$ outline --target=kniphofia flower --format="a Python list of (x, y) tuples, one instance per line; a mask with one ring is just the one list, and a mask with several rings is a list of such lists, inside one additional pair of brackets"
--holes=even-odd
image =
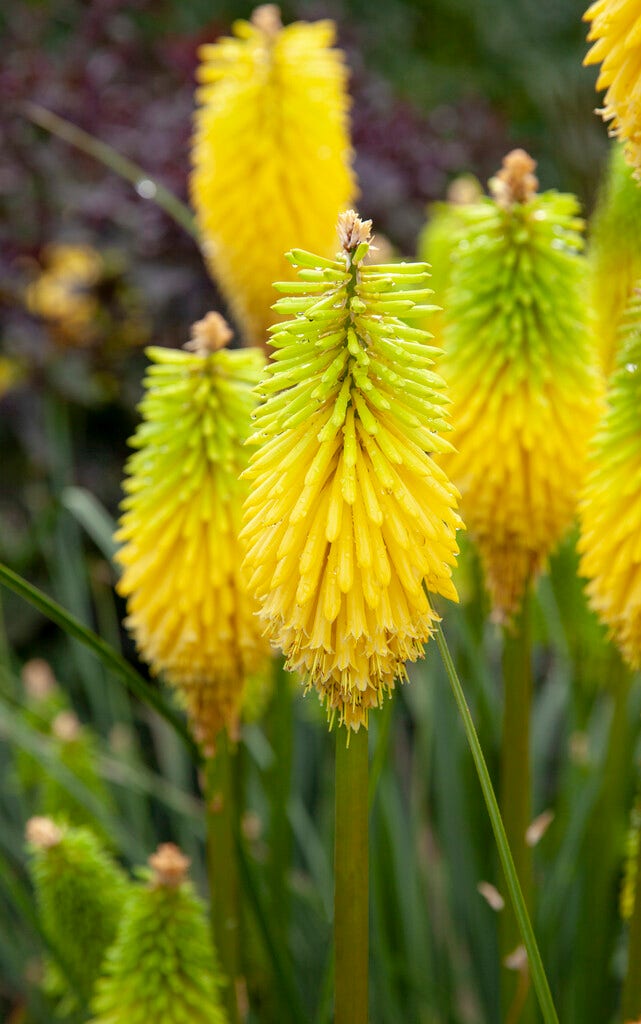
[(593, 44), (584, 60), (584, 64), (602, 64), (596, 86), (597, 90), (606, 90), (603, 109), (599, 111), (609, 126), (610, 133), (625, 143), (626, 158), (637, 172), (641, 171), (641, 106), (639, 99), (641, 88), (641, 9), (637, 0), (596, 0), (584, 14), (584, 20), (591, 22), (588, 39)]
[(241, 565), (244, 552), (238, 538), (245, 487), (238, 479), (248, 460), (244, 443), (250, 431), (250, 415), (255, 402), (252, 389), (258, 380), (264, 360), (260, 349), (232, 350), (223, 347), (232, 334), (220, 316), (213, 313), (195, 326), (190, 352), (150, 347), (147, 352), (151, 362), (145, 381), (146, 393), (140, 407), (143, 419), (131, 443), (137, 449), (128, 462), (121, 525), (116, 537), (123, 545), (116, 556), (124, 571), (117, 590), (128, 599), (128, 623), (141, 654), (156, 673), (161, 671), (183, 696), (198, 739), (210, 746), (222, 726), (233, 729), (240, 706), (244, 678), (259, 667), (267, 650)]
[(30, 856), (29, 865), (41, 925), (68, 966), (74, 982), (73, 987), (54, 959), (47, 960), (45, 967), (45, 989), (57, 1002), (60, 1016), (65, 1017), (81, 1003), (90, 1000), (106, 952), (115, 937), (128, 892), (128, 880), (120, 868), (103, 849), (92, 829), (61, 826), (48, 817), (34, 817), (27, 822), (26, 835)]
[(510, 617), (518, 607), (525, 588), (572, 520), (584, 468), (587, 444), (599, 411), (600, 377), (588, 334), (585, 309), (586, 270), (577, 201), (570, 195), (536, 192), (535, 163), (520, 149), (506, 156), (503, 170), (492, 183), (496, 198), (460, 210), (466, 224), (454, 253), (446, 310), (444, 374), (452, 397), (453, 444), (457, 450), (442, 461), (462, 494), (462, 515), (479, 548), (496, 618)]
[(173, 844), (162, 844), (149, 859), (150, 869), (147, 882), (136, 886), (125, 906), (115, 942), (107, 954), (92, 1006), (94, 1014), (91, 1024), (156, 1024), (182, 1021), (191, 1024), (225, 1024), (227, 1018), (222, 1008), (220, 994), (221, 980), (204, 908), (187, 877), (189, 861)]
[(431, 456), (450, 447), (440, 433), (447, 428), (443, 383), (431, 368), (439, 351), (429, 346), (429, 335), (403, 321), (424, 316), (430, 292), (425, 264), (364, 265), (370, 226), (350, 211), (340, 217), (341, 252), (332, 260), (294, 249), (287, 257), (299, 271), (299, 281), (275, 286), (288, 294), (274, 308), (292, 318), (272, 329), (273, 356), (259, 390), (263, 400), (256, 413), (255, 451), (245, 475), (250, 481), (243, 534), (248, 546), (246, 565), (268, 635), (286, 654), (289, 669), (301, 671), (308, 685), (316, 688), (330, 715), (354, 729), (367, 722), (368, 714), (406, 673), (405, 663), (420, 657), (436, 618), (424, 589), (457, 600), (450, 573), (457, 551), (455, 535), (460, 523), (456, 508), (456, 490)]
[(595, 338), (604, 371), (608, 377), (615, 365), (622, 318), (637, 282), (641, 277), (641, 189), (624, 157), (622, 146), (615, 143), (612, 147), (608, 169), (590, 225), (589, 259), (590, 267), (590, 303), (594, 313)]
[(329, 257), (336, 248), (335, 224), (339, 213), (352, 200), (355, 191), (348, 127), (348, 102), (344, 57), (333, 45), (335, 30), (332, 21), (298, 22), (282, 28), (277, 6), (267, 4), (255, 10), (251, 22), (237, 21), (233, 27), (234, 36), (202, 47), (192, 160), (191, 193), (210, 268), (248, 342), (265, 343), (265, 330), (275, 319), (271, 311), (273, 281), (293, 276), (283, 253), (298, 243)]
[(581, 555), (580, 574), (588, 578), (587, 589), (590, 605), (608, 626), (612, 637), (632, 667), (641, 666), (641, 301), (637, 296), (632, 302), (624, 329), (625, 336), (608, 392), (608, 407), (590, 448), (589, 469), (580, 505), (581, 534), (579, 548)]

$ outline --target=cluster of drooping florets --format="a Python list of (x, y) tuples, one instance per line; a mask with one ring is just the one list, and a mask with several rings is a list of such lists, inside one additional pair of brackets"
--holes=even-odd
[(625, 145), (626, 157), (637, 172), (641, 172), (641, 109), (638, 98), (641, 87), (641, 11), (637, 0), (596, 0), (585, 13), (584, 20), (591, 22), (588, 40), (594, 43), (584, 60), (585, 64), (602, 64), (596, 86), (598, 90), (606, 90), (604, 106), (600, 112), (604, 120), (609, 123), (611, 134), (616, 135)]
[(256, 9), (251, 21), (235, 22), (233, 36), (202, 47), (194, 142), (191, 194), (210, 267), (249, 343), (264, 344), (266, 327), (275, 320), (271, 311), (273, 282), (292, 275), (284, 255), (294, 245), (306, 246), (328, 257), (336, 247), (335, 223), (339, 213), (353, 198), (355, 189), (348, 132), (346, 70), (342, 53), (332, 47), (335, 31), (332, 21), (298, 22), (283, 28), (277, 6), (267, 4)]
[(599, 410), (600, 378), (591, 348), (586, 316), (586, 261), (580, 254), (583, 243), (576, 199), (554, 192), (538, 194), (533, 160), (520, 149), (506, 156), (503, 169), (492, 182), (494, 198), (459, 209), (459, 241), (453, 253), (445, 315), (445, 373), (452, 400), (453, 444), (456, 450), (442, 461), (462, 494), (462, 515), (479, 548), (495, 613), (499, 618), (510, 617), (518, 608), (524, 589), (573, 519), (588, 443)]
[(604, 372), (608, 376), (615, 367), (622, 318), (635, 286), (641, 278), (641, 189), (624, 157), (622, 146), (615, 143), (612, 147), (607, 173), (590, 226), (589, 258), (590, 270), (590, 305), (593, 312), (595, 339)]
[(450, 572), (457, 552), (455, 535), (460, 523), (456, 510), (456, 490), (431, 456), (450, 448), (440, 433), (447, 428), (443, 384), (432, 368), (438, 350), (429, 346), (429, 335), (403, 321), (425, 315), (430, 294), (425, 264), (363, 265), (369, 246), (370, 225), (350, 211), (340, 218), (341, 253), (330, 260), (296, 249), (288, 257), (299, 270), (298, 282), (276, 285), (287, 294), (274, 308), (292, 318), (272, 329), (273, 356), (259, 390), (263, 400), (256, 413), (254, 444), (260, 445), (245, 474), (251, 483), (242, 535), (248, 547), (246, 564), (269, 636), (286, 654), (289, 667), (300, 670), (328, 706), (328, 712), (354, 729), (367, 722), (368, 709), (380, 705), (383, 694), (406, 676), (405, 662), (418, 658), (436, 620), (425, 590), (457, 599)]
[(581, 534), (579, 545), (581, 554), (580, 573), (588, 578), (587, 591), (591, 606), (606, 624), (628, 662), (637, 668), (641, 663), (641, 299), (634, 295), (623, 326), (623, 337), (616, 368), (608, 389), (608, 408), (591, 445), (587, 477), (580, 504)]
[(116, 539), (123, 543), (116, 557), (125, 570), (117, 588), (128, 600), (128, 625), (144, 658), (177, 688), (185, 701), (197, 738), (210, 748), (222, 726), (234, 727), (242, 699), (243, 679), (258, 668), (268, 649), (261, 637), (255, 602), (249, 593), (241, 565), (244, 552), (237, 541), (246, 486), (238, 479), (249, 457), (243, 445), (250, 430), (250, 414), (255, 402), (252, 391), (260, 375), (263, 359), (260, 349), (232, 351), (224, 347), (231, 335), (220, 315), (212, 314), (195, 326), (190, 351), (149, 348), (151, 363), (145, 381), (146, 393), (140, 407), (144, 418), (131, 443), (137, 449), (128, 462), (122, 520)]

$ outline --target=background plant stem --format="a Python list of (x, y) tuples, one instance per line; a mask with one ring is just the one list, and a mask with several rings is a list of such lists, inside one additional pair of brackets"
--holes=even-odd
[(368, 801), (368, 731), (361, 727), (357, 733), (352, 733), (348, 747), (344, 731), (338, 728), (336, 741), (335, 852), (334, 864), (335, 886), (334, 912), (335, 970), (335, 1009), (334, 1024), (368, 1024), (369, 898)]
[(207, 868), (210, 892), (211, 919), (213, 938), (222, 970), (228, 982), (223, 992), (229, 1024), (239, 1024), (241, 1019), (238, 1002), (239, 987), (242, 983), (240, 961), (240, 921), (239, 884), (235, 837), (235, 817), (238, 813), (235, 782), (234, 759), (227, 734), (221, 733), (218, 738), (215, 756), (208, 760), (206, 767), (207, 839)]
[(587, 827), (581, 860), (584, 894), (578, 919), (574, 961), (576, 973), (572, 1011), (576, 1019), (607, 1019), (610, 1002), (616, 994), (617, 979), (612, 969), (608, 951), (612, 949), (621, 923), (610, 910), (617, 907), (620, 876), (631, 794), (622, 781), (634, 750), (629, 710), (631, 675), (614, 650), (610, 662), (608, 683), (610, 692), (610, 727), (604, 759), (599, 767), (600, 787)]
[[(504, 703), (501, 753), (500, 806), (506, 833), (525, 902), (531, 915), (533, 906), (532, 852), (526, 841), (526, 831), (532, 820), (531, 730), (532, 687), (531, 644), (531, 595), (528, 589), (525, 593), (520, 611), (513, 621), (503, 629), (503, 697)], [(523, 986), (519, 971), (506, 966), (506, 961), (519, 945), (521, 941), (518, 924), (513, 908), (507, 903), (500, 917), (501, 998), (504, 1018), (526, 1024), (534, 1020), (534, 1006), (531, 998), (526, 999), (520, 1012), (514, 1000), (522, 1000)]]
[(289, 675), (285, 669), (282, 658), (277, 658), (274, 663), (275, 684), (269, 719), (270, 736), (274, 759), (269, 773), (270, 829), (270, 901), (274, 924), (282, 943), (286, 949), (290, 914), (290, 898), (288, 878), (291, 863), (292, 843), (292, 832), (288, 816), (291, 785), (293, 746), (293, 696)]

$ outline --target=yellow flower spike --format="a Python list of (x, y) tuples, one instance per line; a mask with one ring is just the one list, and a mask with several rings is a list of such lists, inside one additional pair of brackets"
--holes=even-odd
[(580, 503), (581, 534), (579, 544), (581, 556), (580, 573), (589, 579), (586, 588), (590, 604), (607, 626), (627, 661), (634, 668), (641, 666), (641, 299), (636, 295), (631, 303), (627, 320), (624, 324), (624, 340), (608, 393), (608, 408), (591, 445), (588, 474)]
[(243, 445), (250, 429), (250, 415), (255, 402), (252, 389), (258, 380), (264, 360), (260, 349), (230, 351), (224, 347), (232, 335), (220, 314), (212, 313), (194, 326), (192, 340), (180, 351), (152, 347), (146, 351), (151, 361), (145, 381), (146, 392), (140, 407), (143, 419), (131, 443), (137, 449), (128, 462), (123, 513), (116, 539), (123, 544), (116, 556), (124, 571), (117, 590), (128, 600), (128, 623), (141, 653), (155, 673), (162, 672), (183, 696), (197, 739), (211, 750), (217, 733), (225, 726), (233, 732), (239, 713), (245, 677), (258, 670), (268, 652), (241, 567), (244, 551), (238, 537), (245, 486), (238, 479), (249, 457)]
[(454, 252), (446, 308), (444, 375), (451, 390), (454, 453), (441, 461), (462, 493), (462, 515), (480, 551), (496, 619), (503, 620), (517, 611), (525, 588), (571, 522), (584, 469), (587, 444), (600, 409), (601, 380), (587, 330), (584, 295), (587, 270), (575, 197), (549, 192), (538, 195), (533, 160), (520, 149), (506, 156), (503, 169), (491, 183), (495, 199), (460, 208), (460, 239)]
[(347, 76), (342, 53), (332, 47), (336, 29), (331, 21), (298, 22), (283, 28), (276, 5), (258, 6), (250, 22), (237, 21), (233, 28), (234, 36), (202, 47), (192, 160), (191, 197), (204, 239), (209, 266), (249, 344), (264, 344), (267, 327), (277, 318), (271, 312), (273, 281), (294, 276), (283, 254), (297, 243), (329, 257), (336, 248), (335, 222), (339, 213), (356, 195), (348, 127)]
[(599, 193), (598, 202), (590, 223), (589, 259), (590, 267), (590, 297), (595, 316), (594, 324), (595, 338), (605, 375), (610, 375), (615, 366), (621, 321), (636, 284), (641, 276), (641, 189), (625, 159), (622, 145), (613, 143), (605, 179)]
[(275, 285), (285, 295), (274, 308), (292, 318), (272, 328), (273, 355), (258, 390), (263, 402), (255, 412), (256, 431), (250, 442), (259, 445), (244, 476), (251, 481), (242, 534), (248, 548), (246, 565), (268, 635), (285, 653), (289, 670), (300, 671), (308, 685), (316, 688), (332, 722), (337, 712), (341, 723), (354, 730), (368, 723), (368, 711), (406, 677), (405, 663), (421, 656), (436, 619), (424, 590), (458, 600), (450, 575), (457, 551), (455, 532), (462, 525), (456, 510), (457, 492), (431, 455), (451, 448), (441, 434), (447, 427), (442, 380), (431, 370), (439, 350), (429, 346), (429, 334), (403, 322), (426, 315), (430, 293), (426, 264), (367, 265), (371, 225), (349, 211), (338, 218), (342, 250), (331, 260), (297, 249), (288, 254), (300, 281)]
[(606, 90), (603, 110), (599, 111), (604, 121), (609, 122), (610, 134), (617, 136), (625, 143), (626, 158), (637, 172), (641, 172), (641, 106), (639, 100), (641, 92), (641, 10), (637, 0), (596, 0), (584, 14), (584, 20), (591, 22), (587, 40), (594, 43), (584, 59), (584, 65), (601, 64), (601, 69), (596, 85), (597, 90)]

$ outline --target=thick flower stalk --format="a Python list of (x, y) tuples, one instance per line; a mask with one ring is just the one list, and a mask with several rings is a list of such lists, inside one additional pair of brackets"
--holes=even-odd
[(600, 377), (590, 342), (585, 312), (586, 260), (579, 254), (583, 244), (576, 198), (551, 192), (537, 194), (533, 161), (520, 149), (506, 156), (503, 171), (491, 182), (496, 198), (460, 210), (467, 224), (453, 258), (446, 313), (444, 374), (451, 389), (454, 452), (442, 462), (462, 493), (462, 515), (479, 549), (496, 618), (507, 619), (517, 610), (526, 587), (573, 518), (588, 443), (600, 406)]
[(332, 47), (336, 29), (331, 21), (298, 22), (283, 28), (276, 5), (258, 6), (250, 22), (240, 20), (233, 25), (234, 36), (202, 47), (192, 160), (191, 194), (211, 270), (249, 344), (266, 343), (265, 329), (274, 322), (272, 281), (294, 276), (283, 254), (295, 245), (302, 245), (329, 257), (336, 248), (335, 222), (339, 213), (353, 199), (355, 191), (348, 126), (347, 74), (342, 53)]
[(30, 858), (30, 868), (40, 917), (44, 930), (59, 952), (70, 972), (70, 977), (65, 977), (52, 958), (46, 964), (45, 987), (50, 996), (58, 1001), (59, 1012), (63, 1015), (78, 1007), (78, 1001), (90, 1000), (107, 949), (114, 940), (129, 886), (127, 878), (102, 849), (98, 840), (89, 829), (60, 827), (47, 817), (34, 817), (28, 822), (26, 832)]
[(128, 462), (121, 525), (116, 537), (123, 545), (116, 556), (124, 571), (117, 590), (128, 599), (128, 623), (141, 653), (155, 672), (162, 672), (183, 697), (197, 738), (209, 749), (223, 725), (233, 731), (238, 716), (245, 677), (259, 668), (267, 653), (241, 564), (244, 552), (238, 538), (245, 487), (238, 479), (248, 459), (243, 444), (250, 430), (250, 414), (255, 402), (252, 390), (260, 375), (263, 359), (260, 349), (228, 351), (229, 330), (219, 314), (211, 314), (196, 325), (190, 351), (148, 348), (151, 363), (145, 381), (146, 393), (140, 407), (143, 419), (131, 443), (137, 449)]
[(275, 304), (276, 311), (293, 317), (272, 329), (273, 356), (259, 390), (263, 400), (256, 413), (256, 432), (251, 442), (260, 445), (245, 474), (251, 485), (245, 508), (246, 565), (268, 635), (285, 653), (289, 669), (300, 671), (326, 704), (329, 714), (355, 730), (367, 722), (368, 714), (406, 673), (405, 663), (419, 658), (436, 620), (425, 590), (457, 600), (450, 573), (457, 551), (455, 532), (461, 524), (456, 508), (457, 492), (431, 455), (451, 449), (440, 433), (447, 428), (443, 383), (431, 368), (439, 351), (428, 345), (429, 335), (403, 321), (424, 316), (430, 293), (425, 264), (364, 265), (370, 226), (350, 211), (339, 218), (340, 253), (330, 260), (296, 249), (287, 256), (299, 270), (299, 281), (275, 286), (289, 295)]
[(621, 321), (636, 284), (641, 277), (641, 189), (624, 157), (622, 146), (615, 143), (612, 147), (606, 176), (590, 226), (589, 258), (591, 279), (590, 298), (594, 316), (595, 339), (605, 374), (609, 376), (615, 366)]
[(604, 120), (609, 123), (610, 134), (617, 136), (625, 145), (626, 158), (638, 173), (641, 169), (641, 107), (639, 103), (639, 93), (641, 89), (641, 10), (637, 0), (596, 0), (584, 14), (584, 20), (591, 22), (587, 39), (593, 43), (583, 62), (587, 65), (602, 64), (596, 86), (597, 90), (606, 90), (603, 109), (599, 111)]
[(630, 306), (628, 323), (624, 325), (625, 336), (608, 394), (608, 408), (591, 445), (588, 473), (580, 504), (581, 535), (579, 545), (581, 555), (580, 574), (588, 578), (587, 591), (590, 605), (609, 628), (612, 637), (631, 666), (638, 669), (641, 663), (641, 300), (636, 296)]
[(154, 1024), (162, 1022), (189, 1022), (193, 1024), (225, 1024), (225, 1015), (221, 1007), (219, 990), (221, 985), (204, 909), (186, 876), (189, 861), (173, 844), (162, 844), (149, 859), (151, 870), (148, 881), (137, 886), (127, 903), (114, 944), (108, 952), (93, 1002), (93, 1024)]

